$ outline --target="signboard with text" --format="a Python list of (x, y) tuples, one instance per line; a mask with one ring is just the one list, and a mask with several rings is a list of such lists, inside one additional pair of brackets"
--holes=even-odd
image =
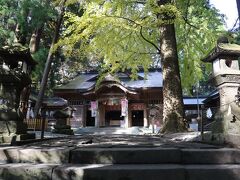
[(91, 115), (92, 117), (96, 117), (97, 113), (98, 103), (97, 101), (91, 101)]
[(121, 116), (127, 116), (128, 112), (128, 100), (126, 99), (121, 99)]

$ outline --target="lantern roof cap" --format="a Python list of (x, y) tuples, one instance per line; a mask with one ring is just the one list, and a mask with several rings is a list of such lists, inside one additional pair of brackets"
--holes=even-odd
[(6, 63), (10, 63), (14, 61), (16, 62), (20, 61), (25, 62), (29, 65), (34, 66), (38, 63), (32, 58), (29, 48), (25, 47), (18, 43), (15, 43), (15, 44), (8, 46), (6, 46), (0, 47), (0, 59), (4, 60)]
[(237, 60), (240, 55), (240, 45), (236, 44), (229, 43), (227, 38), (225, 37), (220, 37), (217, 42), (217, 44), (215, 48), (213, 48), (213, 49), (206, 57), (201, 60), (204, 62), (213, 62), (215, 59), (219, 58), (228, 59)]

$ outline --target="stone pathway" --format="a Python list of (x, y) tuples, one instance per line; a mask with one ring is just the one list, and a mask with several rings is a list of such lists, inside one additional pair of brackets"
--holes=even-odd
[[(218, 146), (211, 145), (194, 142), (184, 141), (179, 141), (179, 139), (175, 140), (171, 137), (177, 137), (173, 136), (170, 137), (166, 136), (166, 137), (158, 135), (131, 135), (117, 134), (119, 135), (114, 134), (108, 135), (110, 134), (104, 135), (86, 134), (88, 135), (81, 135), (67, 136), (63, 137), (60, 135), (42, 142), (38, 142), (25, 145), (24, 147), (36, 146), (43, 147), (109, 147), (107, 148), (114, 147), (167, 147), (190, 148), (217, 148)], [(176, 136), (181, 137), (177, 133)]]
[[(215, 146), (199, 143), (198, 143), (201, 138), (200, 136), (200, 132), (196, 132), (178, 133), (166, 135), (157, 135), (151, 133), (151, 129), (145, 128), (134, 127), (130, 128), (114, 128), (110, 127), (106, 128), (97, 128), (94, 127), (90, 128), (81, 128), (73, 130), (76, 134), (72, 136), (70, 135), (51, 133), (53, 132), (45, 132), (44, 136), (47, 140), (40, 142), (32, 143), (25, 146), (29, 146), (34, 145), (44, 147), (57, 147), (55, 146), (64, 147), (81, 147), (85, 146), (100, 147), (114, 147), (118, 146), (124, 147), (129, 146), (134, 147), (138, 146), (157, 147), (178, 147), (182, 148), (186, 147), (201, 148), (217, 147)], [(35, 131), (37, 140), (41, 138), (41, 131)], [(33, 133), (33, 131), (30, 132)]]
[[(46, 131), (44, 133), (44, 138), (54, 138), (63, 137), (67, 137), (70, 135), (60, 134), (54, 133)], [(36, 137), (36, 139), (41, 139), (41, 131), (27, 131), (30, 133), (35, 133)]]

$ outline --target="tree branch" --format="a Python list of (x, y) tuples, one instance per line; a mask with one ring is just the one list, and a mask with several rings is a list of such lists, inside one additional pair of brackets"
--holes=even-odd
[(142, 27), (143, 29), (142, 25), (140, 28), (140, 34), (143, 39), (150, 44), (156, 48), (158, 52), (158, 54), (160, 54), (160, 50), (161, 51), (157, 45), (149, 40), (145, 38), (142, 32)]
[(239, 17), (238, 17), (235, 22), (233, 26), (230, 30), (230, 32), (232, 32), (236, 26), (239, 19)]
[(192, 24), (184, 17), (183, 16), (183, 21), (184, 19), (185, 23), (192, 27), (196, 29), (198, 29), (200, 28)]
[(119, 16), (113, 16), (105, 14), (106, 17), (109, 17), (122, 19), (130, 22), (138, 26), (140, 26), (140, 34), (143, 40), (144, 40), (150, 44), (154, 47), (155, 47), (158, 52), (157, 54), (160, 54), (160, 50), (157, 45), (152, 42), (146, 38), (144, 36), (142, 31), (143, 27), (142, 25), (138, 23), (131, 19), (125, 17)]
[(125, 20), (130, 22), (136, 25), (140, 26), (142, 25), (133, 20), (122, 16), (114, 16), (105, 14), (106, 17), (116, 18)]
[(140, 1), (142, 0), (137, 0), (135, 1), (130, 1), (129, 3), (144, 4), (146, 4), (146, 1), (144, 0)]

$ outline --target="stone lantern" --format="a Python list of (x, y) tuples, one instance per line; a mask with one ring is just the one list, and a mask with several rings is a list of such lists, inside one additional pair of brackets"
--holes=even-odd
[(0, 143), (14, 143), (14, 141), (20, 140), (31, 139), (36, 136), (33, 134), (27, 134), (27, 125), (23, 122), (24, 116), (20, 108), (20, 98), (22, 93), (24, 89), (29, 88), (31, 83), (30, 74), (36, 63), (32, 58), (28, 49), (22, 46), (17, 44), (17, 45), (0, 48), (0, 134), (1, 140), (0, 138)]
[(74, 134), (73, 130), (72, 130), (70, 125), (67, 125), (67, 120), (68, 118), (72, 118), (72, 114), (73, 112), (71, 108), (66, 108), (62, 110), (58, 110), (54, 112), (53, 116), (56, 120), (56, 125), (54, 125), (54, 128), (52, 132), (55, 133), (65, 134), (72, 135)]
[(239, 64), (240, 50), (240, 46), (236, 44), (230, 44), (227, 38), (223, 37), (219, 39), (217, 45), (207, 57), (202, 61), (212, 63), (212, 68), (213, 72), (210, 81), (217, 88), (220, 97), (220, 101), (219, 108), (215, 116), (215, 121), (213, 125), (212, 134), (212, 140), (220, 142), (228, 141), (229, 137), (234, 134), (240, 135), (240, 108), (238, 100), (238, 96), (240, 92), (240, 75)]

